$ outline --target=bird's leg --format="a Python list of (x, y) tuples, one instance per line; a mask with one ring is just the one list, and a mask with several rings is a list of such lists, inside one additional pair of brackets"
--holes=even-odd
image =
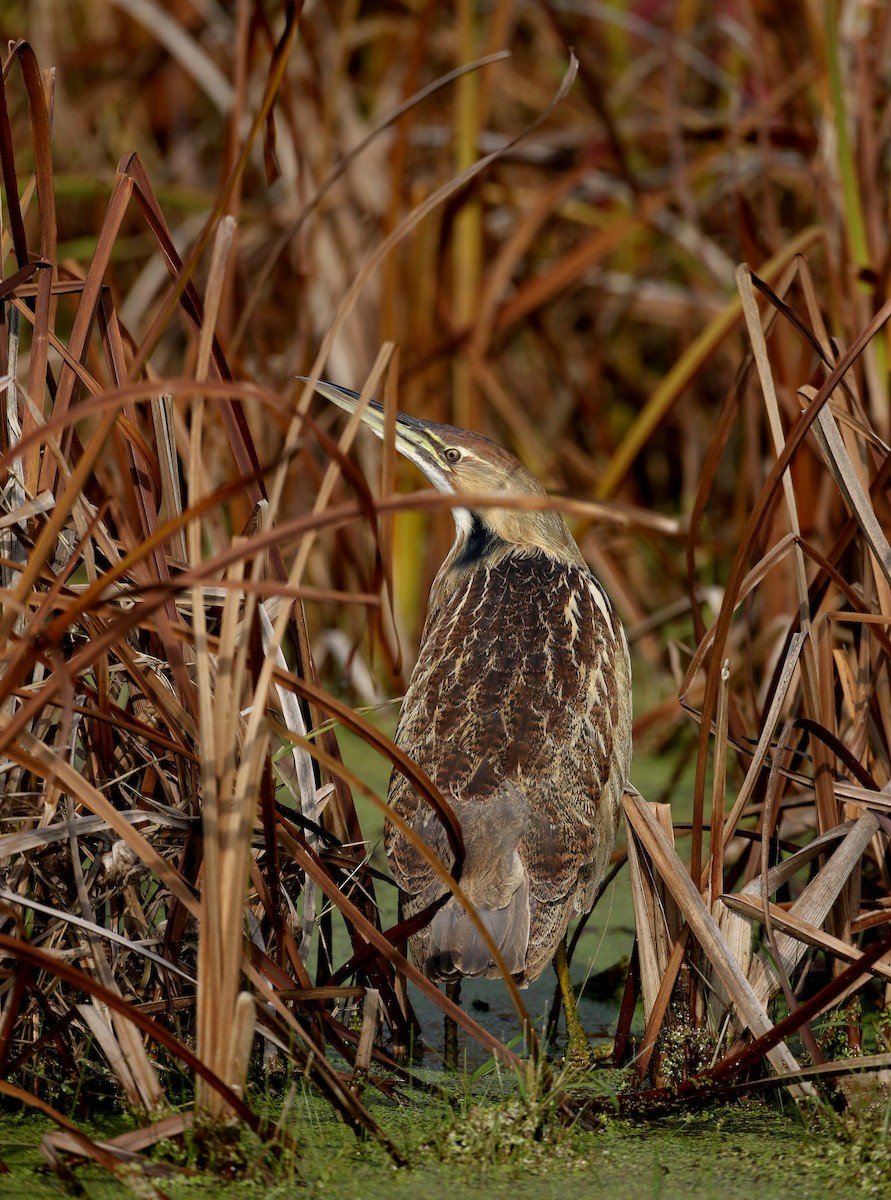
[[(409, 1009), (407, 987), (407, 980), (404, 974), (397, 972), (395, 979), (394, 989), (396, 1000), (403, 1018), (408, 1019)], [(393, 1056), (399, 1061), (408, 1058), (410, 1047), (397, 1044), (395, 1037), (392, 1047)], [(404, 918), (402, 893), (400, 891), (397, 908), (397, 920), (401, 924)], [(397, 948), (404, 957), (408, 951), (407, 942), (403, 941)]]
[[(458, 1064), (458, 1032), (457, 1025), (451, 1017), (447, 1015), (444, 1018), (444, 1069), (452, 1071), (457, 1070)], [(460, 978), (455, 980), (447, 982), (445, 988), (446, 997), (456, 1005), (460, 1002), (460, 994), (461, 982)]]
[(586, 1035), (580, 1021), (570, 976), (565, 935), (559, 943), (553, 962), (560, 989), (566, 1022), (567, 1032), (566, 1061), (568, 1065), (586, 1070), (593, 1066), (593, 1059)]

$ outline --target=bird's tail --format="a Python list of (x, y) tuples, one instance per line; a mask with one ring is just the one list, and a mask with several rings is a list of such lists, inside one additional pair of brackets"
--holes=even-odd
[[(483, 975), (493, 978), (501, 977), (502, 973), (476, 926), (456, 898), (452, 897), (434, 916), (429, 931), (428, 956), (424, 965), (425, 972), (432, 980), (452, 980), (460, 976), (470, 977)], [(528, 879), (524, 878), (522, 884), (514, 892), (507, 905), (498, 909), (477, 908), (476, 912), (500, 952), (511, 976), (524, 975), (530, 927), (530, 915)]]

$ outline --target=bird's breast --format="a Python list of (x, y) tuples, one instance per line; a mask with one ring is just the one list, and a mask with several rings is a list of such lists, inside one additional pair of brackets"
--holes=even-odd
[(539, 554), (509, 556), (471, 571), (452, 570), (438, 579), (419, 655), (403, 708), (397, 742), (420, 762), (444, 791), (485, 793), (550, 756), (559, 758), (585, 742), (598, 741), (601, 753), (606, 750), (615, 709), (611, 697), (616, 658), (625, 659), (624, 643), (620, 646), (607, 599), (586, 571)]
[[(621, 790), (627, 777), (630, 754), (630, 669), (624, 635), (601, 589), (586, 570), (541, 554), (509, 555), (465, 572), (443, 569), (438, 577), (420, 651), (403, 706), (395, 740), (438, 786), (461, 824), (467, 855), (462, 887), (485, 877), (478, 864), (490, 861), (499, 880), (508, 879), (514, 852), (526, 875), (530, 904), (577, 904), (600, 879), (614, 836)], [(453, 861), (442, 824), (401, 772), (393, 772), (390, 803), (444, 864)], [(425, 857), (391, 825), (386, 840), (391, 869), (404, 893), (430, 898), (440, 886)]]

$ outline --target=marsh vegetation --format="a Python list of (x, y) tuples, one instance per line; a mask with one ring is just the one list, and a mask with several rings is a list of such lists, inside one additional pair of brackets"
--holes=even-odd
[[(612, 881), (574, 943), (574, 976), (613, 971), (600, 1081), (561, 1078), (555, 1043), (520, 1004), (496, 1027), (484, 1011), (505, 1008), (499, 987), (457, 1013), (471, 1060), (511, 1081), (511, 1097), (487, 1099), (490, 1146), (531, 1078), (558, 1143), (608, 1177), (610, 1138), (630, 1137), (654, 1165), (653, 1195), (675, 1195), (645, 1134), (663, 1122), (718, 1121), (730, 1177), (747, 1178), (750, 1131), (779, 1104), (847, 1170), (859, 1154), (867, 1190), (886, 1178), (891, 744), (888, 349), (890, 9), (847, 5), (401, 4), (75, 0), (4, 6), (0, 256), (0, 587), (0, 1095), (55, 1121), (41, 1152), (64, 1180), (91, 1163), (147, 1193), (177, 1191), (156, 1165), (239, 1173), (245, 1137), (297, 1178), (313, 1178), (316, 1148), (354, 1138), (361, 1171), (424, 1156), (446, 1173), (452, 1152), (479, 1158), (459, 1080), (444, 1100), (434, 1071), (442, 995), (408, 962), (378, 841), (388, 774), (395, 763), (439, 807), (443, 803), (389, 737), (420, 633), (427, 589), (452, 535), (447, 501), (313, 400), (297, 376), (325, 375), (412, 413), (493, 434), (543, 478), (625, 621), (635, 661), (635, 785), (613, 867), (634, 914), (634, 945), (603, 951)], [(458, 1104), (456, 1137), (405, 1123)], [(295, 1082), (290, 1116), (304, 1104), (319, 1138), (277, 1107)], [(124, 1122), (110, 1139), (85, 1124), (98, 1111)], [(426, 1043), (426, 1058), (397, 1062), (392, 1049)], [(544, 1124), (520, 1137), (537, 1156)]]

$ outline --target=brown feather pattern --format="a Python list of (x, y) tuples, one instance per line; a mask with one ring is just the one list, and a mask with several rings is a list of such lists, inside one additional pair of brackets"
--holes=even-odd
[[(434, 584), (421, 650), (404, 703), (395, 741), (425, 770), (451, 804), (461, 824), (467, 854), (461, 885), (485, 921), (513, 974), (522, 985), (536, 979), (551, 959), (572, 915), (589, 907), (609, 860), (630, 757), (630, 669), (624, 633), (599, 585), (582, 564), (506, 543), (488, 531), (478, 541), (479, 554), (468, 557), (469, 540), (457, 542)], [(453, 897), (411, 944), (414, 958), (434, 978), (498, 973), (479, 935)], [(402, 891), (404, 916), (419, 911), (445, 890), (421, 855), (389, 824), (386, 838), (391, 870)], [(389, 795), (391, 804), (448, 866), (453, 862), (441, 823), (402, 775), (394, 772)]]

